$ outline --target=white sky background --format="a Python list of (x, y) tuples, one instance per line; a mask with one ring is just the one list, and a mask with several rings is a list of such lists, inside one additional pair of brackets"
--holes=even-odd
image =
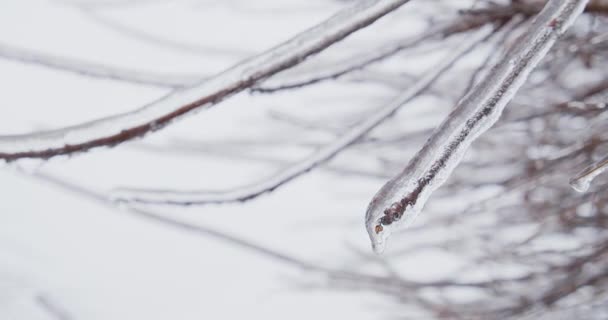
[[(0, 169), (0, 319), (53, 319), (35, 300), (43, 294), (77, 320), (142, 319), (323, 319), (333, 317), (348, 319), (376, 319), (400, 314), (397, 302), (373, 293), (323, 289), (302, 289), (312, 275), (290, 266), (210, 237), (196, 236), (108, 208), (20, 173), (13, 166)], [(136, 142), (127, 143), (111, 150), (100, 149), (70, 158), (61, 157), (42, 164), (36, 161), (18, 163), (27, 170), (41, 170), (104, 192), (118, 186), (140, 186), (185, 189), (225, 189), (255, 182), (281, 169), (275, 163), (222, 156), (212, 153), (219, 148), (287, 161), (297, 161), (315, 150), (301, 143), (327, 144), (334, 135), (323, 130), (307, 130), (269, 118), (269, 111), (278, 111), (316, 122), (343, 127), (392, 98), (398, 91), (385, 86), (342, 81), (266, 96), (242, 94)], [(212, 75), (253, 54), (258, 53), (327, 18), (349, 2), (324, 0), (229, 0), (136, 1), (129, 5), (117, 0), (98, 0), (94, 15), (183, 45), (181, 49), (159, 46), (109, 28), (78, 5), (87, 1), (1, 0), (0, 5), (0, 42), (47, 53), (146, 71)], [(319, 168), (268, 195), (243, 204), (156, 210), (180, 219), (221, 231), (323, 265), (352, 268), (359, 252), (372, 253), (362, 221), (367, 204), (384, 179), (342, 176)], [(19, 133), (62, 126), (133, 109), (167, 93), (164, 89), (91, 78), (0, 59), (0, 126), (2, 134)], [(418, 18), (421, 8), (412, 3), (303, 66), (300, 70), (326, 65), (351, 54), (424, 29)], [(375, 132), (407, 132), (406, 121), (431, 109), (410, 126), (431, 127), (449, 110), (447, 103), (425, 96), (417, 100)], [(431, 253), (417, 255), (399, 269), (403, 275), (422, 280), (438, 278), (456, 269), (458, 258)], [(381, 165), (375, 155), (360, 150), (339, 156), (330, 164), (378, 169)], [(398, 56), (378, 66), (375, 70), (419, 71), (432, 64), (436, 55), (429, 52), (426, 59), (411, 61)], [(196, 155), (149, 151), (141, 146), (170, 144), (179, 139), (200, 143), (202, 151)], [(410, 154), (420, 146), (404, 146), (404, 154)]]

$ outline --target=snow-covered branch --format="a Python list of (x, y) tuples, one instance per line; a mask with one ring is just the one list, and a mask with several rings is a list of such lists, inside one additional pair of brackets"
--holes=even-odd
[(438, 65), (429, 70), (421, 79), (380, 109), (370, 114), (349, 130), (341, 135), (332, 143), (326, 146), (302, 161), (259, 183), (253, 185), (226, 191), (211, 192), (207, 191), (187, 191), (155, 190), (139, 188), (124, 188), (115, 190), (113, 194), (116, 201), (178, 205), (185, 205), (245, 201), (271, 191), (327, 161), (364, 136), (369, 132), (395, 113), (398, 109), (416, 97), (427, 88), (465, 54), (490, 35), (493, 28), (488, 27), (478, 31), (471, 36)]
[(378, 253), (384, 250), (386, 241), (392, 230), (398, 225), (411, 223), (422, 209), (431, 194), (444, 183), (461, 160), (471, 143), (497, 121), (506, 105), (513, 97), (524, 83), (529, 75), (554, 44), (560, 35), (567, 31), (586, 6), (588, 0), (550, 0), (536, 18), (528, 30), (468, 95), (459, 102), (455, 109), (434, 132), (425, 145), (409, 163), (402, 172), (385, 184), (373, 198), (366, 212), (366, 227), (371, 240), (373, 249)]
[(309, 57), (320, 52), (354, 32), (369, 25), (408, 2), (410, 0), (365, 0), (349, 8), (345, 9), (318, 25), (301, 33), (288, 41), (255, 57), (251, 58), (200, 84), (173, 92), (141, 108), (128, 112), (83, 123), (78, 125), (47, 131), (18, 135), (0, 136), (0, 159), (11, 161), (23, 158), (49, 158), (53, 156), (83, 152), (95, 147), (116, 145), (160, 129), (177, 119), (203, 107), (209, 107), (235, 94), (251, 87), (260, 81), (297, 64)]

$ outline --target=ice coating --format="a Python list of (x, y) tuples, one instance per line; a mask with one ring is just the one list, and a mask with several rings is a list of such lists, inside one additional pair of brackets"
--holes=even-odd
[(572, 188), (578, 192), (586, 192), (589, 188), (592, 181), (598, 176), (607, 170), (608, 170), (608, 155), (606, 157), (586, 168), (571, 179), (570, 184)]
[(128, 140), (133, 139), (162, 128), (175, 120), (216, 103), (248, 88), (264, 79), (301, 62), (308, 57), (315, 54), (400, 7), (410, 0), (364, 0), (336, 14), (325, 21), (303, 32), (291, 39), (257, 56), (246, 60), (241, 63), (206, 81), (187, 88), (176, 90), (169, 94), (136, 110), (87, 122), (73, 126), (28, 134), (0, 136), (0, 160), (11, 161), (23, 158), (48, 158), (59, 155), (81, 152), (100, 146), (113, 146)]
[(258, 183), (231, 190), (215, 192), (192, 190), (157, 190), (142, 188), (120, 188), (112, 191), (112, 196), (115, 201), (164, 204), (185, 205), (245, 201), (271, 191), (328, 160), (365, 135), (393, 114), (401, 107), (410, 101), (427, 88), (442, 74), (447, 70), (463, 55), (491, 33), (492, 27), (486, 27), (481, 29), (458, 47), (445, 59), (431, 70), (425, 73), (425, 76), (420, 79), (382, 108), (373, 112), (330, 144), (324, 147), (305, 159)]
[[(295, 88), (307, 85), (337, 78), (342, 76), (353, 70), (357, 70), (395, 54), (403, 49), (415, 46), (421, 42), (430, 39), (441, 36), (454, 25), (451, 23), (446, 23), (414, 37), (410, 37), (381, 47), (367, 53), (352, 56), (332, 66), (328, 66), (320, 70), (316, 70), (314, 74), (306, 73), (302, 74), (297, 72), (297, 69), (293, 69), (286, 72), (288, 80), (287, 81), (281, 76), (265, 81), (263, 85), (255, 88), (257, 92), (272, 92), (286, 88)], [(289, 76), (291, 70), (294, 75)]]
[(379, 254), (384, 250), (388, 236), (396, 227), (409, 224), (413, 221), (423, 208), (430, 195), (444, 183), (463, 157), (467, 149), (476, 138), (488, 129), (497, 121), (506, 105), (513, 97), (525, 81), (530, 73), (547, 53), (559, 36), (570, 27), (583, 10), (588, 1), (582, 0), (550, 0), (536, 18), (528, 30), (493, 68), (471, 91), (457, 106), (444, 121), (433, 133), (424, 146), (408, 164), (401, 173), (386, 183), (374, 197), (366, 211), (366, 226), (374, 251)]

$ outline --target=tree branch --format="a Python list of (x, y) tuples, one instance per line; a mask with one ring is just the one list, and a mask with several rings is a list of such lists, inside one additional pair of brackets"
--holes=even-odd
[(291, 79), (284, 83), (280, 83), (280, 78), (275, 81), (278, 84), (267, 84), (266, 82), (254, 87), (251, 91), (262, 93), (271, 93), (282, 90), (299, 88), (329, 80), (337, 79), (345, 75), (386, 59), (406, 49), (410, 48), (419, 44), (423, 41), (445, 38), (455, 34), (462, 33), (477, 29), (489, 23), (502, 23), (510, 19), (517, 14), (529, 15), (532, 9), (525, 7), (520, 8), (515, 6), (507, 5), (505, 6), (497, 6), (482, 12), (463, 12), (461, 16), (454, 20), (443, 24), (417, 36), (404, 39), (394, 44), (387, 45), (377, 48), (365, 54), (360, 54), (344, 59), (344, 62), (330, 68), (325, 68), (319, 72), (312, 74), (307, 74), (297, 78)]
[(330, 144), (323, 148), (306, 159), (263, 181), (253, 185), (226, 191), (214, 192), (192, 190), (192, 191), (155, 190), (139, 188), (122, 188), (114, 191), (113, 196), (117, 201), (128, 202), (181, 205), (234, 202), (249, 200), (267, 192), (270, 192), (332, 158), (349, 146), (357, 141), (392, 115), (401, 107), (416, 97), (433, 83), (441, 75), (445, 72), (457, 61), (480, 42), (493, 34), (486, 29), (482, 29), (468, 39), (437, 66), (427, 72), (425, 76), (378, 111), (375, 111)]
[(434, 132), (425, 145), (409, 163), (403, 171), (384, 185), (373, 198), (366, 213), (366, 226), (374, 251), (382, 252), (392, 229), (398, 224), (411, 223), (422, 209), (432, 192), (441, 186), (461, 160), (472, 142), (497, 121), (506, 105), (513, 97), (526, 80), (528, 76), (557, 40), (573, 23), (586, 6), (588, 0), (550, 0), (536, 18), (529, 29), (504, 56), (489, 74), (459, 103), (455, 109)]
[(133, 111), (87, 122), (77, 125), (54, 130), (18, 135), (0, 136), (0, 159), (11, 161), (23, 158), (38, 158), (47, 159), (55, 156), (83, 152), (96, 147), (117, 145), (121, 143), (161, 129), (177, 119), (202, 108), (212, 106), (235, 94), (253, 86), (260, 81), (300, 63), (307, 58), (322, 51), (333, 44), (345, 38), (352, 33), (369, 25), (408, 2), (410, 0), (365, 0), (349, 8), (345, 9), (318, 25), (296, 36), (290, 40), (266, 52), (245, 61), (201, 84), (173, 92), (143, 107)]

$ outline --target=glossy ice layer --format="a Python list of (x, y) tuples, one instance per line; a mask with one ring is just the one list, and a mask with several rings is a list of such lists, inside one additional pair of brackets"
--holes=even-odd
[(388, 236), (394, 228), (411, 223), (421, 211), (432, 192), (443, 184), (461, 160), (471, 143), (497, 121), (506, 105), (513, 97), (526, 80), (528, 76), (557, 40), (573, 23), (583, 10), (588, 1), (582, 0), (550, 0), (535, 19), (528, 31), (524, 34), (496, 65), (472, 90), (457, 106), (454, 110), (434, 132), (425, 145), (400, 174), (385, 184), (371, 201), (366, 214), (366, 226), (374, 251), (380, 253), (384, 250)]
[(330, 159), (369, 132), (426, 89), (443, 73), (448, 69), (464, 54), (471, 49), (491, 32), (491, 28), (483, 28), (464, 43), (440, 64), (436, 66), (417, 82), (382, 108), (374, 112), (331, 143), (304, 160), (258, 183), (237, 189), (221, 192), (198, 191), (194, 190), (188, 191), (152, 190), (140, 188), (126, 188), (114, 190), (113, 195), (114, 199), (118, 201), (147, 203), (176, 204), (181, 205), (190, 204), (222, 203), (248, 200), (266, 192), (269, 192)]

